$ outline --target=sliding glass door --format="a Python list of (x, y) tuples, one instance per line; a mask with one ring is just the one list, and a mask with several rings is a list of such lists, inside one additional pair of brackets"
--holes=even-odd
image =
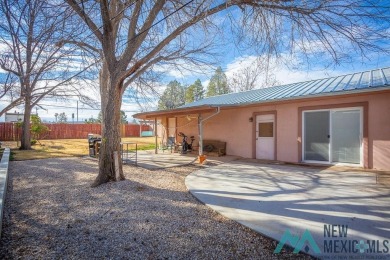
[(360, 110), (345, 110), (341, 111), (332, 111), (332, 132), (332, 162), (349, 163), (356, 164), (360, 164), (361, 130), (361, 115)]
[(329, 155), (330, 141), (329, 137), (330, 133), (329, 131), (330, 127), (330, 115), (329, 111), (320, 111), (316, 112), (304, 112), (304, 157), (303, 157), (305, 161), (329, 161)]
[(303, 161), (313, 161), (333, 163), (361, 164), (362, 124), (362, 110), (359, 108), (349, 108), (347, 109), (339, 109), (312, 111), (307, 111), (303, 112)]

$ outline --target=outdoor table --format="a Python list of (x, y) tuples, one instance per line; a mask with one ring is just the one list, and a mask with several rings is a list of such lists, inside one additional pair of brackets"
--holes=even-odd
[[(122, 161), (123, 163), (129, 161), (134, 161), (134, 164), (137, 165), (137, 158), (138, 144), (134, 142), (121, 142), (121, 149)], [(129, 145), (135, 145), (135, 151), (129, 151)], [(124, 148), (126, 145), (126, 153), (124, 152)]]

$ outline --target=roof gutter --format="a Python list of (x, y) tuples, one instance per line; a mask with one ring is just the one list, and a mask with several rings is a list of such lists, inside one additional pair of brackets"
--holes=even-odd
[(172, 109), (170, 110), (161, 110), (148, 112), (138, 113), (133, 115), (133, 117), (138, 118), (145, 118), (145, 119), (149, 118), (153, 118), (162, 116), (173, 115), (186, 114), (191, 113), (193, 114), (207, 112), (212, 112), (215, 107), (208, 105), (203, 105), (201, 106), (189, 107)]
[(202, 118), (199, 114), (198, 121), (199, 139), (199, 156), (202, 156), (203, 154), (203, 122), (204, 122), (217, 115), (220, 113), (220, 106), (218, 106), (217, 109), (217, 111), (209, 116), (203, 119)]

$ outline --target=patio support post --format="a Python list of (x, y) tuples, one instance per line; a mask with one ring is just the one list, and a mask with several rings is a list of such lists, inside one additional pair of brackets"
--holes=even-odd
[(203, 155), (203, 132), (202, 117), (200, 113), (198, 116), (198, 124), (199, 140), (199, 156)]
[(217, 107), (217, 111), (213, 114), (212, 114), (204, 119), (203, 120), (201, 114), (199, 114), (198, 119), (199, 138), (199, 156), (203, 155), (203, 122), (220, 113), (220, 107)]
[(158, 150), (157, 148), (157, 144), (158, 142), (157, 137), (158, 139), (157, 134), (157, 118), (155, 118), (154, 121), (154, 127), (155, 143), (155, 153), (156, 155)]

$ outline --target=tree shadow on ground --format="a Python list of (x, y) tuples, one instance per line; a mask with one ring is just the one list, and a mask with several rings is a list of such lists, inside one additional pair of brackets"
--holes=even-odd
[(94, 188), (89, 188), (98, 171), (96, 161), (78, 158), (62, 158), (11, 163), (10, 171), (9, 192), (7, 196), (3, 234), (1, 241), (0, 257), (9, 259), (22, 257), (43, 258), (76, 258), (80, 259), (101, 258), (208, 258), (279, 258), (295, 256), (287, 252), (277, 256), (272, 254), (276, 245), (273, 240), (263, 237), (236, 223), (225, 218), (201, 204), (188, 192), (184, 184), (184, 179), (196, 166), (184, 171), (180, 168), (150, 171), (132, 166), (123, 166), (127, 180), (119, 182), (113, 182)]

